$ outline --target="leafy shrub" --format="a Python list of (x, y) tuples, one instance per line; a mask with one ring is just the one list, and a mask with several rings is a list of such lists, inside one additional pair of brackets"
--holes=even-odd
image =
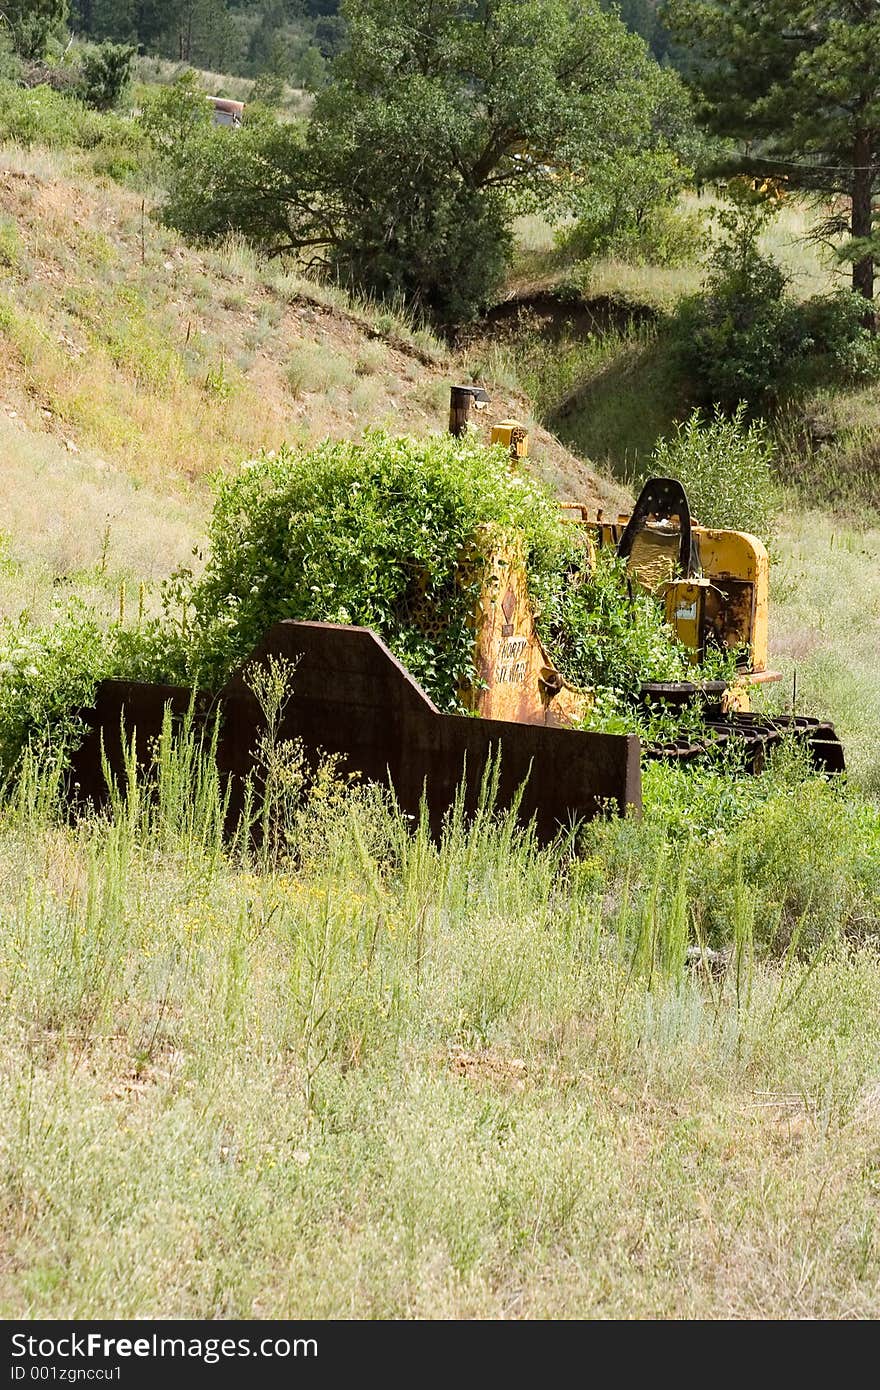
[(20, 79), (22, 70), (22, 62), (15, 49), (13, 37), (9, 30), (4, 26), (0, 26), (0, 81), (16, 82)]
[(128, 630), (115, 623), (107, 630), (89, 607), (74, 601), (49, 626), (37, 628), (25, 617), (0, 621), (0, 774), (7, 776), (16, 766), (23, 749), (30, 744), (39, 754), (68, 742), (74, 746), (83, 730), (78, 712), (91, 704), (99, 679), (114, 676), (161, 679), (164, 672), (163, 637), (156, 623), (145, 624), (141, 630)]
[[(416, 440), (374, 433), (362, 444), (326, 442), (304, 457), (285, 449), (246, 464), (237, 476), (220, 482), (210, 530), (210, 554), (203, 577), (193, 582), (184, 573), (169, 592), (169, 613), (178, 599), (186, 631), (190, 661), (199, 664), (198, 679), (213, 685), (249, 653), (270, 625), (283, 617), (357, 623), (374, 628), (444, 708), (456, 706), (459, 684), (471, 671), (473, 635), (469, 625), (479, 584), (459, 584), (456, 577), (460, 555), (485, 525), (523, 536), (529, 560), (539, 568), (550, 567), (559, 556), (563, 534), (551, 496), (529, 480), (511, 478), (507, 456), (471, 441), (434, 436)], [(420, 626), (418, 612), (431, 612), (431, 625)]]
[(45, 56), (53, 40), (61, 34), (67, 14), (66, 0), (4, 0), (3, 13), (3, 26), (11, 36), (15, 51), (25, 59), (39, 60)]
[(705, 218), (699, 209), (686, 209), (664, 201), (651, 208), (621, 217), (606, 211), (584, 216), (558, 233), (555, 239), (558, 247), (568, 258), (589, 262), (604, 257), (612, 257), (634, 265), (679, 266), (689, 264), (698, 258), (706, 239)]
[(710, 256), (708, 275), (704, 291), (681, 301), (674, 320), (674, 350), (698, 400), (733, 410), (742, 400), (756, 408), (777, 398), (796, 347), (797, 332), (785, 294), (788, 278), (777, 264), (759, 251), (759, 238), (777, 212), (779, 193), (773, 185), (756, 189), (750, 180), (738, 177), (727, 184), (728, 204), (715, 215), (723, 234)]
[(285, 85), (283, 77), (273, 72), (265, 71), (258, 74), (254, 82), (249, 101), (248, 107), (255, 104), (263, 106), (272, 111), (277, 110), (283, 102)]
[(845, 793), (841, 787), (818, 777), (805, 776), (806, 769), (794, 762), (788, 775), (780, 769), (768, 780), (765, 797), (731, 834), (717, 836), (694, 875), (705, 928), (718, 942), (732, 939), (738, 887), (743, 882), (762, 909), (755, 921), (756, 940), (766, 949), (779, 952), (794, 943), (811, 948), (845, 930), (860, 931), (864, 922), (876, 920), (877, 893), (880, 888), (876, 856), (880, 841), (880, 829), (876, 809)]
[(704, 291), (681, 301), (673, 321), (674, 352), (697, 400), (732, 410), (743, 400), (752, 411), (773, 406), (797, 388), (809, 370), (810, 359), (821, 358), (823, 371), (846, 377), (866, 376), (880, 369), (875, 340), (863, 324), (864, 300), (848, 292), (817, 297), (801, 305), (787, 296), (788, 278), (782, 268), (759, 251), (759, 237), (776, 210), (780, 196), (771, 184), (755, 189), (748, 180), (734, 180), (727, 186), (731, 205), (717, 215), (725, 235), (710, 256), (710, 269)]
[[(217, 685), (275, 621), (284, 618), (349, 622), (373, 627), (443, 709), (458, 708), (459, 687), (473, 678), (473, 612), (482, 577), (479, 561), (484, 540), (501, 537), (521, 545), (545, 638), (570, 680), (614, 689), (624, 702), (644, 679), (683, 676), (689, 668), (657, 605), (645, 594), (631, 598), (613, 563), (604, 561), (589, 575), (588, 551), (574, 529), (562, 522), (555, 498), (531, 479), (511, 473), (507, 455), (469, 440), (394, 438), (376, 431), (363, 444), (328, 443), (299, 458), (287, 450), (254, 461), (220, 485), (210, 533), (211, 554), (201, 579), (182, 572), (168, 590), (167, 607), (181, 634), (181, 674), (207, 685)], [(474, 569), (461, 577), (461, 557), (471, 557)]]
[(211, 133), (212, 119), (210, 105), (195, 73), (191, 70), (185, 70), (176, 77), (173, 83), (161, 86), (145, 94), (140, 121), (141, 127), (151, 145), (165, 162), (173, 169), (178, 169), (187, 159), (193, 142)]
[(87, 51), (82, 59), (80, 89), (83, 100), (87, 106), (100, 111), (106, 111), (118, 105), (130, 82), (132, 65), (136, 50), (131, 46), (107, 42)]
[(57, 92), (46, 84), (24, 89), (0, 80), (0, 138), (26, 146), (38, 145), (61, 149), (78, 149), (98, 152), (113, 148), (118, 154), (124, 150), (143, 157), (142, 140), (136, 123), (112, 113), (100, 113), (90, 109), (75, 97)]
[(773, 451), (763, 422), (749, 423), (741, 403), (730, 418), (718, 407), (708, 419), (698, 410), (677, 427), (672, 437), (659, 442), (652, 456), (649, 473), (678, 479), (684, 486), (694, 518), (706, 526), (744, 530), (767, 536), (778, 504), (777, 488), (773, 476)]
[(754, 777), (725, 766), (650, 763), (643, 770), (644, 819), (640, 822), (610, 819), (583, 828), (582, 851), (603, 865), (605, 883), (624, 885), (635, 899), (651, 885), (660, 863), (666, 882), (674, 881), (676, 865), (685, 867), (688, 909), (694, 938), (722, 947), (735, 941), (746, 916), (750, 935), (762, 955), (795, 948), (806, 952), (846, 931), (859, 937), (877, 930), (880, 899), (880, 811), (839, 780), (813, 775), (803, 748), (785, 744), (775, 751), (764, 770)]
[(597, 690), (597, 720), (605, 725), (617, 722), (627, 701), (638, 694), (641, 681), (692, 679), (693, 672), (684, 649), (672, 638), (654, 598), (638, 589), (628, 594), (625, 568), (610, 552), (600, 550), (591, 562), (576, 548), (566, 553), (567, 566), (559, 565), (547, 573), (535, 575), (532, 585), (540, 604), (539, 628), (555, 660), (571, 682)]
[(865, 304), (863, 297), (846, 288), (834, 293), (809, 299), (798, 308), (797, 321), (802, 335), (801, 350), (824, 358), (823, 367), (833, 367), (836, 374), (850, 380), (867, 378), (880, 372), (880, 340), (864, 326)]

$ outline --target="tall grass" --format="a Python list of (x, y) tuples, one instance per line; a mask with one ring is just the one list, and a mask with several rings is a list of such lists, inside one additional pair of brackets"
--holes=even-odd
[[(854, 953), (837, 920), (812, 921), (776, 955), (763, 926), (775, 892), (749, 862), (747, 828), (787, 794), (784, 777), (737, 792), (735, 807), (705, 782), (690, 851), (671, 830), (679, 795), (671, 783), (656, 789), (646, 821), (606, 822), (547, 846), (493, 805), (490, 781), (474, 821), (456, 803), (438, 840), (379, 789), (316, 781), (268, 856), (248, 837), (225, 840), (226, 796), (194, 725), (161, 738), (152, 788), (132, 778), (103, 815), (63, 821), (58, 770), (30, 763), (0, 818), (0, 991), (4, 1065), (0, 1069), (0, 1227), (9, 1257), (0, 1281), (0, 1307), (6, 1316), (304, 1316), (832, 1315), (875, 1308), (880, 1270), (872, 1239), (871, 1090), (880, 1053), (880, 961), (870, 944)], [(732, 918), (731, 965), (719, 974), (709, 951), (700, 864), (724, 838)], [(812, 817), (830, 814), (820, 793)]]

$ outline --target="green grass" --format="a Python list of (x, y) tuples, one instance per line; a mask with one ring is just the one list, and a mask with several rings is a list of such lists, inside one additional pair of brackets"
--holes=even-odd
[[(704, 272), (700, 257), (682, 266), (637, 265), (612, 256), (573, 265), (554, 244), (554, 229), (540, 217), (532, 216), (517, 222), (518, 256), (512, 284), (575, 287), (585, 299), (610, 296), (655, 308), (661, 316), (656, 326), (550, 341), (528, 327), (497, 342), (480, 342), (471, 348), (471, 359), (493, 379), (513, 390), (520, 384), (534, 402), (538, 417), (576, 453), (628, 484), (642, 472), (658, 439), (668, 434), (691, 410), (688, 385), (674, 369), (664, 319), (683, 296), (699, 290)], [(874, 383), (820, 380), (806, 383), (773, 421), (782, 481), (797, 487), (808, 505), (825, 504), (844, 514), (876, 516), (879, 508), (877, 434), (880, 423), (880, 388)], [(790, 292), (801, 300), (847, 284), (847, 268), (836, 266), (827, 251), (808, 239), (817, 215), (811, 206), (790, 200), (762, 236), (762, 249), (782, 265), (790, 277)], [(708, 216), (717, 201), (708, 195), (684, 198), (685, 209), (701, 208)]]
[[(835, 267), (827, 251), (808, 238), (818, 216), (809, 205), (791, 200), (784, 205), (778, 217), (768, 225), (761, 239), (762, 251), (780, 262), (790, 277), (793, 292), (801, 299), (846, 283), (847, 267)], [(585, 295), (622, 294), (662, 309), (670, 309), (681, 296), (699, 290), (703, 274), (700, 256), (681, 266), (638, 265), (610, 255), (575, 267)], [(513, 280), (524, 284), (566, 279), (572, 273), (572, 259), (555, 244), (555, 227), (538, 214), (518, 218), (514, 225), (517, 249)], [(718, 206), (718, 198), (708, 192), (699, 197), (687, 193), (680, 200), (684, 212), (701, 211), (711, 233), (713, 209)]]
[[(562, 844), (542, 850), (507, 818), (487, 815), (470, 830), (454, 816), (438, 846), (375, 794), (323, 786), (294, 820), (282, 860), (261, 865), (220, 848), (218, 789), (185, 748), (162, 753), (159, 800), (118, 801), (111, 816), (64, 828), (52, 818), (51, 777), (27, 777), (0, 819), (0, 989), (4, 1063), (0, 1073), (0, 1230), (7, 1257), (0, 1278), (0, 1311), (6, 1317), (759, 1317), (874, 1316), (880, 1291), (875, 1148), (880, 1056), (880, 959), (872, 945), (853, 950), (835, 922), (806, 952), (766, 958), (752, 943), (768, 903), (742, 852), (732, 860), (733, 958), (724, 978), (684, 967), (683, 950), (696, 922), (686, 889), (689, 860), (673, 846), (647, 865), (657, 831), (671, 825), (668, 786), (647, 823), (599, 826), (578, 859)], [(723, 809), (707, 783), (706, 825)], [(784, 778), (765, 804), (785, 796)]]
[[(875, 1317), (880, 1307), (877, 1128), (880, 1117), (880, 802), (878, 636), (880, 533), (860, 524), (864, 488), (835, 483), (850, 520), (790, 508), (773, 536), (771, 649), (785, 679), (768, 697), (785, 706), (797, 668), (798, 709), (832, 717), (845, 739), (849, 785), (831, 786), (783, 760), (759, 779), (653, 770), (646, 776), (646, 819), (596, 823), (577, 844), (540, 847), (505, 815), (451, 821), (439, 846), (375, 791), (320, 780), (305, 802), (281, 807), (287, 837), (272, 857), (221, 842), (222, 793), (189, 744), (162, 748), (159, 797), (140, 795), (72, 825), (59, 811), (52, 767), (30, 768), (0, 808), (0, 1312), (5, 1317)], [(0, 222), (4, 293), (4, 517), (0, 519), (0, 610), (50, 619), (56, 598), (76, 593), (112, 620), (124, 582), (131, 611), (138, 587), (184, 562), (204, 527), (205, 500), (180, 483), (179, 465), (194, 473), (293, 431), (288, 415), (266, 429), (256, 407), (273, 392), (294, 409), (283, 371), (305, 340), (288, 332), (293, 311), (334, 330), (330, 377), (308, 402), (315, 430), (326, 431), (320, 398), (342, 368), (352, 411), (380, 408), (401, 346), (422, 352), (438, 371), (412, 376), (413, 398), (441, 419), (451, 357), (406, 315), (261, 263), (239, 241), (195, 257), (149, 224), (140, 265), (140, 200), (107, 188), (79, 193), (80, 155), (3, 150), (18, 211)], [(460, 366), (514, 389), (525, 377), (539, 412), (585, 455), (628, 479), (681, 410), (659, 335), (646, 330), (577, 343), (482, 348)], [(803, 416), (786, 421), (784, 470), (821, 480), (851, 455), (871, 478), (878, 394), (817, 389), (815, 453), (803, 449)], [(590, 270), (594, 292), (626, 291), (660, 305), (673, 301), (696, 273), (603, 263)], [(558, 273), (545, 228), (530, 222), (519, 275)], [(786, 249), (807, 294), (826, 273), (810, 252)], [(720, 969), (685, 961), (688, 945), (724, 952)], [(300, 786), (298, 761), (281, 758), (277, 775)]]
[(832, 718), (844, 741), (852, 777), (875, 796), (880, 795), (880, 684), (877, 676), (880, 652), (877, 615), (880, 610), (880, 531), (813, 511), (791, 511), (786, 514), (771, 545), (776, 560), (771, 569), (771, 664), (783, 672), (784, 680), (770, 698), (774, 704), (790, 705), (792, 682), (796, 672), (798, 712)]

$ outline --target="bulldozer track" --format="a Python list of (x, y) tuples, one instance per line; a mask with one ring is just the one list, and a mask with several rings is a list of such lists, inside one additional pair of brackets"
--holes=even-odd
[(755, 713), (730, 713), (723, 718), (707, 720), (698, 738), (684, 736), (670, 741), (643, 745), (645, 757), (683, 763), (689, 763), (721, 750), (729, 750), (734, 757), (739, 756), (748, 770), (759, 771), (770, 753), (787, 739), (793, 739), (807, 747), (814, 767), (819, 771), (830, 773), (845, 772), (845, 760), (843, 747), (831, 723), (804, 716), (783, 716), (769, 717)]

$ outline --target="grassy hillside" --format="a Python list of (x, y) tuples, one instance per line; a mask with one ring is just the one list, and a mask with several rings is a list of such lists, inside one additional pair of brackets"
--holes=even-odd
[[(657, 266), (603, 256), (588, 263), (573, 263), (571, 252), (557, 246), (555, 231), (539, 217), (520, 220), (520, 251), (509, 293), (514, 300), (552, 291), (589, 305), (616, 304), (616, 331), (593, 334), (554, 332), (550, 341), (542, 323), (526, 312), (517, 331), (512, 325), (473, 346), (475, 354), (489, 359), (508, 382), (521, 384), (535, 402), (537, 413), (569, 446), (615, 476), (628, 481), (644, 473), (654, 442), (690, 410), (687, 385), (670, 362), (668, 329), (663, 320), (681, 297), (700, 288), (705, 253), (695, 246), (693, 257), (682, 264)], [(818, 503), (849, 517), (880, 513), (880, 386), (876, 381), (858, 384), (817, 380), (808, 383), (774, 421), (781, 477), (810, 507)], [(816, 218), (810, 208), (790, 201), (762, 235), (761, 248), (789, 274), (791, 295), (800, 300), (847, 284), (847, 268), (836, 265), (828, 252), (807, 238)], [(685, 213), (702, 212), (709, 236), (714, 197), (684, 199)]]
[[(117, 799), (107, 816), (71, 824), (59, 811), (52, 761), (28, 771), (0, 809), (0, 1311), (5, 1317), (875, 1317), (880, 1309), (877, 1161), (880, 940), (880, 684), (880, 532), (792, 504), (774, 538), (773, 643), (788, 700), (796, 667), (800, 708), (832, 715), (846, 738), (853, 775), (848, 789), (810, 777), (785, 758), (754, 780), (654, 770), (646, 779), (646, 818), (592, 825), (577, 843), (540, 848), (507, 817), (488, 814), (469, 828), (453, 817), (439, 846), (376, 792), (329, 778), (287, 806), (289, 837), (277, 858), (223, 845), (217, 784), (186, 740), (163, 758), (159, 796)], [(0, 435), (5, 480), (0, 537), (0, 612), (49, 619), (56, 600), (79, 593), (108, 618), (188, 557), (205, 533), (210, 475), (260, 448), (357, 434), (373, 423), (419, 432), (444, 428), (450, 379), (471, 374), (491, 384), (494, 415), (530, 413), (524, 380), (539, 402), (586, 388), (568, 437), (623, 477), (675, 414), (661, 345), (650, 326), (512, 355), (493, 341), (453, 354), (401, 317), (257, 260), (240, 244), (196, 252), (156, 226), (140, 195), (88, 176), (68, 157), (7, 147), (0, 154)], [(617, 508), (622, 490), (538, 427), (533, 467), (566, 494)], [(695, 274), (632, 269), (661, 301)], [(609, 263), (593, 270), (601, 290), (644, 294)]]
[[(7, 148), (0, 153), (0, 255), (4, 272), (0, 292), (0, 388), (5, 411), (31, 432), (50, 436), (69, 449), (90, 451), (135, 479), (184, 487), (263, 448), (350, 435), (378, 423), (409, 433), (445, 428), (449, 386), (459, 367), (435, 338), (392, 311), (353, 302), (341, 292), (260, 260), (235, 240), (215, 251), (194, 251), (156, 224), (141, 196), (109, 183), (86, 179), (62, 156)], [(544, 431), (536, 429), (536, 458), (562, 490), (591, 500), (615, 494)], [(530, 410), (520, 393), (494, 391), (493, 419)]]

